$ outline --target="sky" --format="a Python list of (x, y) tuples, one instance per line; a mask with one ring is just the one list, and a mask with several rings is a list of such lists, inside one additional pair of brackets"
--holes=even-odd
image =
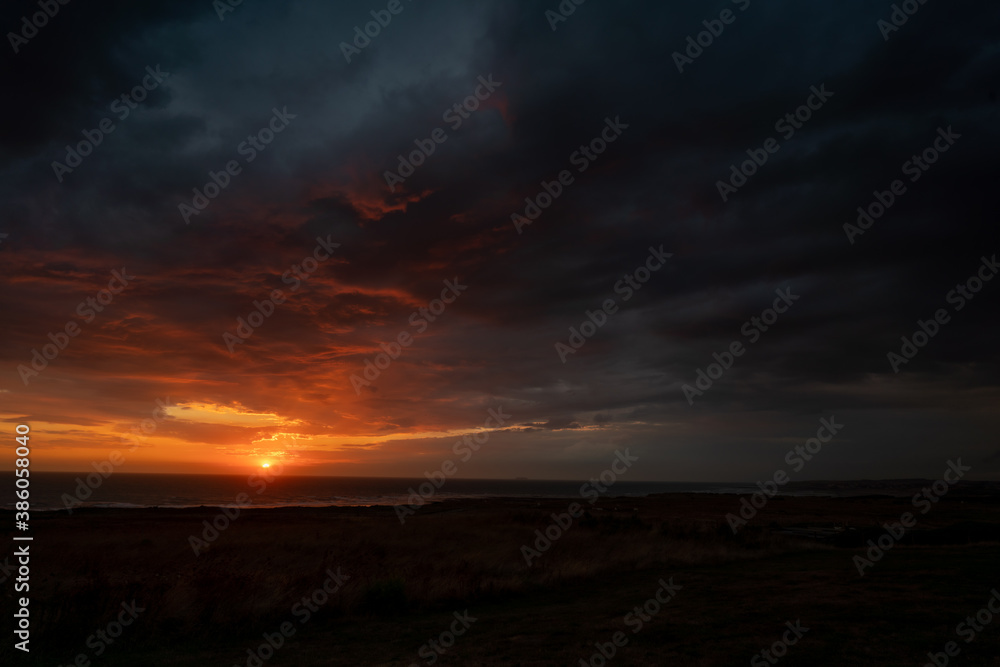
[(419, 477), (451, 460), (466, 478), (585, 479), (600, 473), (626, 448), (639, 460), (627, 473), (636, 481), (755, 481), (789, 469), (786, 453), (804, 445), (816, 450), (792, 479), (937, 478), (959, 457), (977, 479), (1000, 478), (998, 314), (996, 182), (1000, 5), (984, 1), (905, 3), (912, 16), (883, 2), (811, 3), (751, 0), (678, 3), (526, 2), (197, 2), (69, 2), (45, 17), (35, 2), (6, 2), (1, 12), (6, 103), (0, 110), (0, 308), (0, 421), (12, 444), (18, 423), (30, 426), (33, 470), (86, 471), (118, 451), (119, 470), (133, 472), (241, 473), (275, 462), (298, 474)]

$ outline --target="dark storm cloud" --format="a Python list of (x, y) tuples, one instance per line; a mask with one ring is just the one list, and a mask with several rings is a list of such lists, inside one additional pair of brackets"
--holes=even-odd
[[(96, 107), (130, 89), (136, 84), (135, 78), (142, 75), (142, 63), (155, 63), (168, 55), (183, 57), (185, 44), (175, 44), (167, 52), (149, 47), (159, 29), (173, 25), (184, 25), (208, 13), (209, 5), (195, 0), (167, 3), (135, 3), (123, 1), (59, 4), (57, 13), (25, 44), (17, 44), (16, 54), (9, 35), (23, 32), (22, 18), (40, 12), (37, 2), (5, 2), (0, 19), (4, 32), (5, 86), (22, 94), (18, 104), (5, 105), (0, 114), (0, 140), (7, 157), (23, 157), (63, 133), (76, 135), (85, 123), (101, 117), (93, 115)], [(161, 106), (168, 100), (161, 94), (152, 96), (146, 105)]]
[[(912, 409), (990, 452), (976, 427), (997, 395), (996, 284), (989, 285), (897, 376), (885, 356), (945, 303), (945, 295), (999, 250), (992, 197), (997, 141), (997, 7), (986, 2), (928, 3), (885, 41), (875, 22), (889, 17), (892, 3), (845, 2), (836, 6), (742, 2), (583, 4), (553, 32), (543, 13), (557, 2), (410, 4), (347, 64), (339, 47), (380, 3), (243, 3), (221, 22), (207, 0), (150, 7), (128, 3), (68, 4), (19, 54), (6, 53), (8, 87), (31, 93), (4, 110), (0, 151), (9, 238), (0, 249), (13, 277), (31, 276), (30, 286), (6, 292), (5, 306), (30, 314), (9, 326), (5, 364), (19, 364), (36, 339), (68, 315), (46, 311), (52, 272), (77, 268), (89, 276), (126, 261), (148, 278), (116, 324), (133, 339), (89, 356), (123, 373), (136, 365), (109, 352), (137, 344), (165, 355), (150, 365), (150, 383), (174, 370), (208, 380), (196, 398), (268, 408), (262, 397), (274, 385), (307, 398), (310, 424), (322, 422), (321, 402), (338, 394), (353, 402), (350, 417), (331, 415), (331, 429), (367, 418), (372, 434), (421, 426), (436, 429), (482, 422), (472, 402), (510, 405), (523, 437), (558, 449), (596, 423), (599, 433), (641, 442), (668, 477), (672, 451), (702, 478), (740, 478), (746, 460), (709, 475), (718, 451), (752, 450), (760, 438), (786, 439), (832, 409), (856, 415), (851, 437), (889, 454), (857, 459), (870, 476), (890, 476), (915, 427), (899, 416)], [(218, 338), (327, 233), (343, 248), (232, 358)], [(470, 287), (359, 399), (347, 379), (410, 324), (408, 317), (456, 275)], [(171, 76), (60, 184), (50, 165), (109, 113), (107, 105), (159, 63)], [(902, 163), (931, 144), (943, 126), (962, 136), (853, 246), (842, 228), (898, 177)], [(691, 408), (680, 389), (734, 340), (748, 341), (740, 327), (771, 305), (780, 287), (801, 297)], [(243, 171), (187, 226), (177, 207), (233, 158)], [(564, 364), (553, 348), (610, 297), (621, 309)], [(715, 185), (771, 136), (782, 146), (726, 203)], [(565, 168), (576, 180), (520, 235), (510, 218)], [(737, 19), (679, 74), (672, 54), (728, 7)], [(439, 127), (449, 138), (392, 193), (383, 175)], [(285, 107), (295, 118), (251, 164), (236, 147)], [(651, 246), (674, 255), (627, 303), (614, 287), (644, 262)], [(784, 140), (774, 124), (821, 86), (834, 93), (793, 136)], [(482, 75), (502, 83), (458, 129), (449, 129), (441, 114), (473, 93)], [(582, 174), (570, 156), (601, 133), (609, 117), (629, 126)], [(2, 26), (16, 26), (33, 3), (4, 9)], [(925, 441), (920, 460), (931, 465), (948, 448)], [(849, 469), (830, 462), (830, 476)], [(735, 435), (717, 422), (740, 424)]]

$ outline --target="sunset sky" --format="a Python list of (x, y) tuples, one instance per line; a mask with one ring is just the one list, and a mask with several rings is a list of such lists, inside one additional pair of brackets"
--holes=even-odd
[[(220, 17), (210, 0), (165, 3), (69, 2), (17, 50), (5, 39), (0, 137), (0, 308), (0, 419), (12, 444), (16, 424), (30, 424), (36, 470), (82, 471), (119, 449), (127, 472), (245, 472), (270, 460), (301, 474), (417, 477), (439, 468), (461, 436), (488, 429), (486, 445), (459, 469), (460, 477), (587, 478), (605, 469), (619, 447), (641, 457), (632, 480), (753, 481), (769, 475), (831, 415), (846, 426), (797, 479), (937, 477), (956, 456), (974, 468), (969, 478), (1000, 477), (1000, 355), (997, 344), (1000, 280), (989, 282), (959, 310), (946, 297), (1000, 251), (996, 203), (1000, 5), (987, 2), (927, 3), (885, 40), (877, 22), (893, 13), (889, 2), (585, 3), (551, 29), (556, 2), (408, 2), (365, 48), (342, 48), (387, 2), (245, 1)], [(942, 308), (951, 319), (897, 374), (886, 357)], [(682, 389), (735, 341), (746, 350), (691, 406)], [(907, 189), (869, 229), (849, 240), (844, 227), (898, 178)], [(718, 184), (773, 136), (781, 147), (724, 202)], [(673, 55), (728, 8), (736, 19), (680, 72)], [(610, 298), (616, 310), (582, 347), (562, 359), (556, 347)], [(832, 95), (786, 140), (775, 124), (823, 86)], [(902, 167), (948, 129), (959, 136), (915, 182)], [(438, 128), (446, 138), (402, 183), (385, 176)], [(566, 169), (573, 179), (530, 225), (513, 221), (540, 192)], [(239, 345), (223, 337), (279, 289), (284, 301)], [(351, 380), (404, 332), (413, 341), (368, 385)], [(799, 296), (755, 341), (741, 331), (775, 302), (777, 289)], [(37, 375), (18, 371), (68, 326), (77, 333)], [(660, 248), (669, 256), (626, 301), (620, 284)], [(35, 2), (12, 2), (0, 10), (4, 33), (18, 31)], [(229, 182), (197, 215), (183, 211), (212, 178)], [(67, 147), (85, 141), (84, 131), (102, 140), (68, 172)], [(444, 293), (452, 300), (433, 321), (418, 314)], [(607, 149), (590, 159), (580, 149), (603, 134)], [(511, 415), (503, 428), (486, 427), (489, 409)], [(274, 140), (256, 149), (247, 138), (268, 127)], [(132, 452), (128, 436), (147, 419), (147, 432)], [(476, 110), (446, 114), (472, 95)]]

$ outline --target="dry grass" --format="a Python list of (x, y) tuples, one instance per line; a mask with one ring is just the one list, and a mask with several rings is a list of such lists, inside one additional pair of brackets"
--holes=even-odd
[[(491, 501), (452, 503), (425, 508), (401, 525), (390, 508), (248, 510), (203, 553), (195, 557), (187, 539), (214, 510), (102, 510), (38, 518), (33, 561), (34, 631), (59, 662), (85, 650), (85, 638), (110, 620), (122, 601), (135, 599), (146, 609), (136, 630), (127, 632), (113, 652), (116, 657), (176, 644), (203, 645), (221, 636), (238, 645), (292, 619), (291, 606), (323, 585), (328, 568), (348, 574), (350, 582), (323, 607), (321, 624), (380, 624), (392, 636), (394, 624), (470, 607), (534, 605), (542, 597), (593, 587), (595, 582), (646, 580), (654, 573), (689, 571), (750, 572), (780, 562), (834, 562), (849, 575), (851, 552), (775, 534), (768, 525), (798, 522), (819, 506), (822, 521), (866, 523), (899, 516), (896, 501), (841, 502), (835, 514), (821, 498), (782, 502), (765, 521), (754, 521), (735, 537), (723, 519), (733, 503), (732, 497), (681, 497), (622, 502), (602, 501), (528, 568), (520, 550), (551, 522), (550, 513), (565, 511), (566, 501)], [(976, 519), (996, 518), (996, 508), (976, 507)], [(938, 521), (961, 516), (962, 507), (939, 511)], [(734, 591), (759, 585), (752, 580), (731, 584)], [(752, 599), (749, 589), (736, 597)]]

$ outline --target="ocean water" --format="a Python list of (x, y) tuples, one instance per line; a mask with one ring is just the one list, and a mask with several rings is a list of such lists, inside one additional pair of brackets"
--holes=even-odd
[[(206, 506), (219, 507), (236, 505), (236, 497), (245, 492), (251, 499), (253, 507), (285, 507), (362, 506), (406, 504), (414, 491), (428, 491), (428, 479), (341, 477), (272, 476), (270, 482), (259, 476), (112, 473), (106, 480), (95, 474), (88, 475), (77, 473), (33, 473), (30, 478), (30, 502), (32, 511), (63, 509), (68, 505), (64, 495), (81, 500), (73, 507), (153, 507), (176, 508)], [(530, 498), (579, 498), (582, 481), (492, 480), (447, 479), (429, 500), (505, 497)], [(657, 493), (752, 493), (758, 489), (752, 484), (731, 484), (617, 481), (604, 495), (615, 497), (639, 497)], [(4, 481), (0, 490), (0, 508), (15, 509), (14, 474), (9, 472), (0, 474)], [(816, 495), (806, 490), (800, 490), (791, 495)]]

